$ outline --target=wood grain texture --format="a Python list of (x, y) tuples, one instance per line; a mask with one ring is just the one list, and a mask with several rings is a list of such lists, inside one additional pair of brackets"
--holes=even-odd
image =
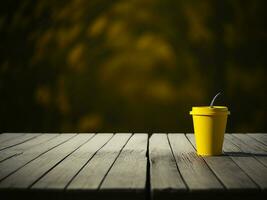
[[(245, 189), (256, 189), (257, 187), (253, 181), (248, 177), (244, 171), (240, 169), (238, 165), (226, 154), (225, 154), (221, 156), (215, 156), (203, 157), (203, 158), (216, 175), (224, 185), (227, 189), (235, 190), (240, 189), (238, 190)], [(195, 148), (196, 148), (195, 139), (194, 135), (192, 134), (187, 134), (188, 138)]]
[(9, 140), (11, 140), (17, 137), (17, 138), (22, 136), (26, 133), (4, 133), (0, 134), (0, 144), (5, 142)]
[(195, 143), (193, 134), (154, 134), (148, 139), (148, 134), (133, 134), (129, 133), (109, 134), (42, 134), (36, 135), (24, 133), (10, 135), (5, 133), (0, 135), (0, 145), (4, 148), (0, 152), (0, 191), (2, 199), (51, 199), (91, 199), (118, 199), (145, 199), (150, 200), (165, 199), (195, 199), (199, 200), (214, 199), (232, 199), (266, 199), (267, 189), (266, 136), (258, 134), (226, 134), (223, 147), (224, 155), (220, 156), (206, 157), (197, 156), (195, 149)]
[(151, 197), (154, 199), (168, 199), (173, 198), (171, 194), (175, 193), (183, 192), (187, 190), (186, 186), (178, 170), (175, 159), (172, 152), (168, 141), (167, 134), (153, 134), (149, 140), (149, 151), (150, 173), (150, 177)]
[(210, 169), (202, 158), (196, 154), (195, 150), (189, 141), (184, 134), (168, 134), (169, 139), (170, 143), (172, 149), (179, 169), (181, 174), (185, 181), (191, 191), (198, 190), (206, 190), (223, 189), (223, 187)]
[(114, 163), (105, 178), (100, 187), (100, 192), (106, 192), (110, 198), (114, 199), (122, 198), (125, 199), (145, 199), (146, 195), (146, 186), (147, 160), (146, 156), (147, 150), (148, 134), (134, 134), (130, 139), (122, 150), (119, 156)]
[(108, 142), (108, 140), (114, 135), (112, 134), (98, 134), (86, 143), (60, 163), (37, 182), (31, 187), (40, 189), (44, 188), (59, 189), (64, 189), (71, 180), (79, 171), (91, 158), (99, 148), (100, 148)]
[(145, 190), (146, 176), (147, 160), (146, 156), (147, 150), (148, 134), (134, 134), (130, 139), (122, 150), (119, 156), (115, 162), (101, 185), (100, 189), (120, 188), (125, 189), (140, 189)]
[(18, 170), (25, 165), (48, 151), (65, 142), (76, 135), (77, 134), (62, 134), (57, 137), (52, 139), (47, 142), (42, 143), (35, 147), (27, 150), (17, 156), (11, 158), (0, 163), (0, 180), (2, 180), (11, 174)]
[(131, 136), (131, 134), (116, 134), (104, 147), (99, 150), (96, 154), (77, 175), (71, 182), (68, 186), (67, 189), (76, 190), (91, 190), (89, 191), (97, 190), (100, 186), (101, 183), (123, 147)]
[(0, 162), (14, 156), (21, 154), (27, 150), (29, 150), (29, 149), (40, 145), (45, 142), (46, 142), (55, 137), (59, 135), (60, 134), (43, 134), (39, 136), (18, 145), (14, 146), (13, 147), (2, 150), (1, 154), (0, 155)]
[(0, 183), (0, 187), (3, 188), (3, 187), (8, 188), (28, 188), (44, 175), (49, 170), (50, 170), (69, 155), (70, 154), (90, 139), (93, 135), (94, 134), (79, 134), (66, 142), (42, 155), (37, 158), (9, 176), (1, 182)]
[(245, 153), (250, 154), (250, 156), (253, 156), (258, 160), (264, 165), (267, 167), (267, 153), (265, 149), (266, 148), (262, 143), (258, 142), (255, 140), (244, 134), (227, 134), (226, 137), (228, 140), (237, 146)]
[(237, 163), (240, 168), (258, 185), (261, 189), (266, 190), (267, 186), (267, 168), (260, 162), (254, 157), (249, 153), (248, 153), (246, 149), (243, 151), (238, 144), (239, 142), (237, 144), (226, 135), (223, 149), (225, 153), (226, 154), (230, 156), (235, 163)]
[(253, 133), (249, 134), (246, 135), (249, 135), (251, 137), (264, 144), (267, 145), (267, 134), (261, 133)]
[(252, 146), (256, 149), (255, 153), (261, 153), (259, 152), (267, 153), (267, 146), (253, 138), (246, 134), (242, 134), (239, 133), (231, 135), (235, 137), (236, 137), (241, 140), (246, 144)]
[(4, 141), (1, 143), (0, 144), (0, 151), (14, 146), (20, 144), (21, 144), (36, 137), (40, 136), (40, 134), (30, 133), (26, 134), (24, 134), (20, 136), (16, 137), (14, 137), (11, 139)]

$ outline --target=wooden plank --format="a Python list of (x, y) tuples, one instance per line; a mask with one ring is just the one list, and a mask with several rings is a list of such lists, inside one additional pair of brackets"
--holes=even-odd
[(25, 151), (36, 146), (40, 145), (45, 142), (46, 142), (55, 137), (59, 135), (60, 134), (43, 134), (39, 136), (20, 144), (4, 150), (0, 151), (0, 162), (7, 159), (17, 155), (21, 154)]
[(191, 191), (207, 190), (222, 189), (224, 188), (202, 158), (196, 154), (195, 150), (189, 141), (184, 134), (168, 134), (169, 139), (171, 147), (173, 151), (178, 167), (183, 178)]
[(97, 135), (82, 146), (76, 151), (69, 156), (58, 165), (50, 171), (42, 178), (36, 183), (31, 187), (34, 188), (43, 189), (45, 188), (56, 189), (64, 189), (71, 180), (79, 171), (92, 157), (98, 149), (105, 145), (108, 140), (114, 135), (112, 134), (99, 134)]
[(79, 134), (66, 142), (42, 155), (37, 158), (20, 169), (9, 176), (0, 183), (0, 188), (28, 188), (55, 166), (72, 153), (91, 138), (92, 138), (93, 134)]
[(237, 146), (244, 152), (250, 154), (256, 158), (258, 160), (267, 167), (267, 152), (263, 149), (265, 148), (264, 145), (254, 140), (248, 136), (244, 134), (226, 134), (226, 138), (231, 141), (231, 142)]
[(251, 133), (253, 134), (250, 133), (246, 135), (249, 135), (251, 137), (264, 144), (267, 145), (267, 134), (261, 133)]
[(120, 133), (122, 134), (116, 134), (104, 147), (99, 150), (96, 154), (77, 175), (70, 183), (67, 187), (67, 189), (72, 190), (77, 190), (75, 189), (84, 190), (97, 190), (108, 171), (112, 165), (119, 154), (121, 150), (131, 136), (131, 134), (126, 134)]
[(246, 134), (243, 134), (237, 133), (232, 135), (238, 138), (244, 142), (245, 143), (249, 145), (254, 147), (254, 148), (258, 150), (256, 152), (258, 153), (259, 151), (265, 153), (267, 153), (267, 146), (253, 138)]
[(40, 134), (32, 133), (27, 133), (29, 134), (25, 134), (21, 136), (12, 138), (11, 140), (8, 140), (0, 144), (0, 151), (14, 146), (25, 142), (34, 138), (40, 136)]
[(266, 152), (259, 146), (258, 145), (256, 141), (251, 138), (249, 138), (253, 140), (250, 144), (251, 140), (248, 141), (247, 138), (248, 136), (244, 134), (226, 134), (225, 137), (227, 139), (237, 146), (243, 151), (247, 153), (254, 154), (263, 154)]
[(0, 135), (0, 144), (9, 140), (11, 140), (17, 137), (20, 137), (24, 135), (24, 133), (3, 133), (1, 134)]
[(48, 141), (28, 150), (27, 150), (21, 154), (15, 157), (13, 157), (0, 163), (0, 180), (2, 180), (17, 170), (46, 152), (61, 144), (65, 142), (76, 135), (77, 134), (60, 134), (59, 136)]
[(108, 195), (105, 196), (115, 199), (145, 199), (146, 195), (146, 188), (147, 158), (146, 156), (148, 144), (148, 134), (134, 134), (130, 139), (123, 149), (108, 173), (105, 178), (100, 187), (100, 193), (104, 192)]
[(103, 184), (101, 185), (101, 189), (119, 188), (128, 189), (138, 189), (145, 190), (146, 177), (147, 161), (146, 155), (147, 151), (148, 134), (134, 134), (130, 139), (122, 151), (104, 180)]
[(155, 199), (167, 199), (171, 198), (170, 194), (181, 191), (182, 192), (186, 190), (186, 186), (179, 172), (173, 155), (168, 141), (167, 134), (153, 134), (149, 140), (149, 152), (150, 174), (150, 178), (151, 196)]
[(228, 139), (227, 134), (224, 143), (223, 149), (225, 153), (225, 154), (229, 155), (234, 162), (255, 182), (261, 189), (266, 189), (267, 187), (267, 168), (254, 157), (249, 153), (242, 151), (239, 147), (235, 145)]
[[(215, 156), (203, 157), (203, 158), (216, 175), (224, 185), (227, 189), (241, 189), (253, 189), (258, 188), (256, 184), (250, 179), (242, 169), (241, 171), (239, 167), (227, 154), (223, 156)], [(186, 135), (195, 148), (196, 148), (195, 142), (195, 138), (193, 134), (188, 134)]]

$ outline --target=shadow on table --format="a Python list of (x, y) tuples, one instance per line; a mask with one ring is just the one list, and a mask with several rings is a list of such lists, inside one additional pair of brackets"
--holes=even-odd
[(240, 152), (224, 152), (223, 156), (224, 155), (225, 156), (240, 157), (249, 157), (253, 156), (262, 157), (267, 157), (267, 152), (265, 153), (256, 153)]

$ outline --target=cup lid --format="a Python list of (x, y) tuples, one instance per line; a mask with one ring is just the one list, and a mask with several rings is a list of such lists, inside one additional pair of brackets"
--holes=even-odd
[(229, 115), (230, 113), (230, 112), (226, 106), (201, 106), (199, 107), (193, 107), (191, 112), (190, 110), (190, 114), (192, 115)]

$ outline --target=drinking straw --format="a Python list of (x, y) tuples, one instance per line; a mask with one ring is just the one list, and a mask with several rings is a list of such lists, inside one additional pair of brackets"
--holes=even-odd
[(214, 102), (217, 97), (222, 93), (220, 92), (216, 94), (212, 100), (210, 104), (210, 107), (213, 107)]

